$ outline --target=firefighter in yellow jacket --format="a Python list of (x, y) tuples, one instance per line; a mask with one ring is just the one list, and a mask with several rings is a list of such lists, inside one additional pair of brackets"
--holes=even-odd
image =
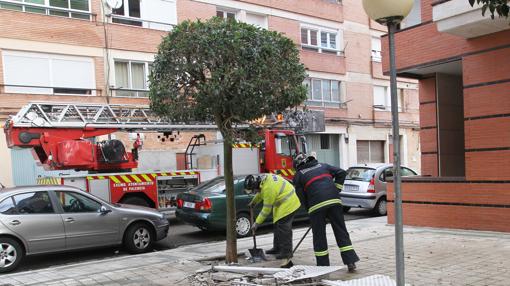
[(295, 215), (301, 204), (293, 186), (291, 182), (278, 175), (272, 174), (264, 174), (266, 175), (256, 176), (250, 175), (246, 177), (244, 185), (246, 190), (256, 192), (255, 196), (249, 204), (250, 206), (254, 206), (263, 201), (263, 207), (251, 229), (255, 231), (259, 225), (263, 223), (272, 211), (274, 233), (273, 248), (265, 252), (268, 254), (275, 254), (277, 259), (285, 259), (287, 264), (292, 256), (292, 223)]

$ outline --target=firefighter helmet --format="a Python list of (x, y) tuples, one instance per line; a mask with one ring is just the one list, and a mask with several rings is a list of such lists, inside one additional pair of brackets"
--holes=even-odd
[(296, 169), (304, 164), (307, 160), (307, 156), (305, 154), (301, 153), (297, 155), (296, 156), (293, 161), (293, 167)]
[(260, 176), (249, 175), (245, 178), (244, 185), (245, 190), (251, 191), (252, 192), (260, 189), (260, 186), (261, 180)]

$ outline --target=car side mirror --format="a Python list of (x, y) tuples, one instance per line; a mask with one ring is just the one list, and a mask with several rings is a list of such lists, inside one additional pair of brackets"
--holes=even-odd
[(105, 207), (106, 206), (101, 206), (100, 211), (101, 214), (104, 215), (108, 214), (108, 213), (112, 212), (112, 210)]

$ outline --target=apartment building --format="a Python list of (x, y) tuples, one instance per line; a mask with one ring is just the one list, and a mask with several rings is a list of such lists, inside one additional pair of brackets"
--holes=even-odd
[[(502, 60), (510, 57), (510, 27), (506, 18), (491, 19), (489, 15), (482, 16), (482, 6), (471, 7), (466, 0), (437, 1), (423, 0), (416, 1), (421, 10), (420, 24), (397, 32), (396, 37), (397, 72), (401, 75), (410, 76), (419, 80), (419, 88), (422, 159), (422, 173), (425, 177), (404, 180), (402, 187), (404, 223), (410, 225), (500, 231), (510, 231), (510, 163), (510, 67)], [(388, 220), (393, 223), (393, 207), (389, 203)], [(388, 70), (388, 60), (384, 59), (384, 70)], [(383, 54), (387, 54), (387, 49), (383, 49)]]
[[(382, 73), (381, 52), (381, 35), (385, 34), (385, 28), (368, 19), (359, 0), (177, 0), (0, 0), (0, 120), (4, 120), (29, 101), (98, 102), (116, 104), (148, 104), (147, 93), (148, 88), (147, 77), (160, 40), (176, 24), (184, 20), (206, 19), (212, 17), (234, 18), (263, 28), (282, 32), (296, 43), (309, 76), (304, 83), (309, 89), (306, 105), (310, 108), (324, 110), (326, 117), (326, 132), (319, 134), (307, 134), (310, 149), (320, 160), (346, 168), (357, 163), (371, 163), (390, 162), (392, 150), (389, 81)], [(418, 81), (401, 78), (398, 84), (403, 164), (419, 171), (420, 163), (418, 96)], [(46, 174), (41, 168), (35, 165), (28, 150), (8, 150), (2, 133), (0, 137), (0, 155), (5, 161), (0, 170), (0, 181), (7, 185), (31, 183), (33, 175)], [(156, 134), (145, 134), (143, 152), (152, 151), (159, 159), (156, 165), (166, 168), (176, 168), (175, 153), (182, 152), (192, 134), (183, 132), (162, 138)], [(132, 144), (133, 134), (114, 134), (127, 145)], [(161, 156), (162, 151), (169, 159), (161, 160)], [(22, 176), (18, 176), (20, 170), (25, 170)], [(27, 170), (34, 170), (29, 176)]]

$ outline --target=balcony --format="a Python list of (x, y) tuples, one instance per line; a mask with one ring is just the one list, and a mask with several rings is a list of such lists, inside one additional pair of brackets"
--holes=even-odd
[(507, 19), (497, 17), (493, 20), (491, 19), (489, 11), (482, 17), (482, 9), (481, 5), (470, 6), (469, 1), (465, 0), (440, 0), (433, 3), (433, 20), (437, 25), (438, 32), (443, 32), (467, 38), (474, 38), (508, 29), (510, 28)]

